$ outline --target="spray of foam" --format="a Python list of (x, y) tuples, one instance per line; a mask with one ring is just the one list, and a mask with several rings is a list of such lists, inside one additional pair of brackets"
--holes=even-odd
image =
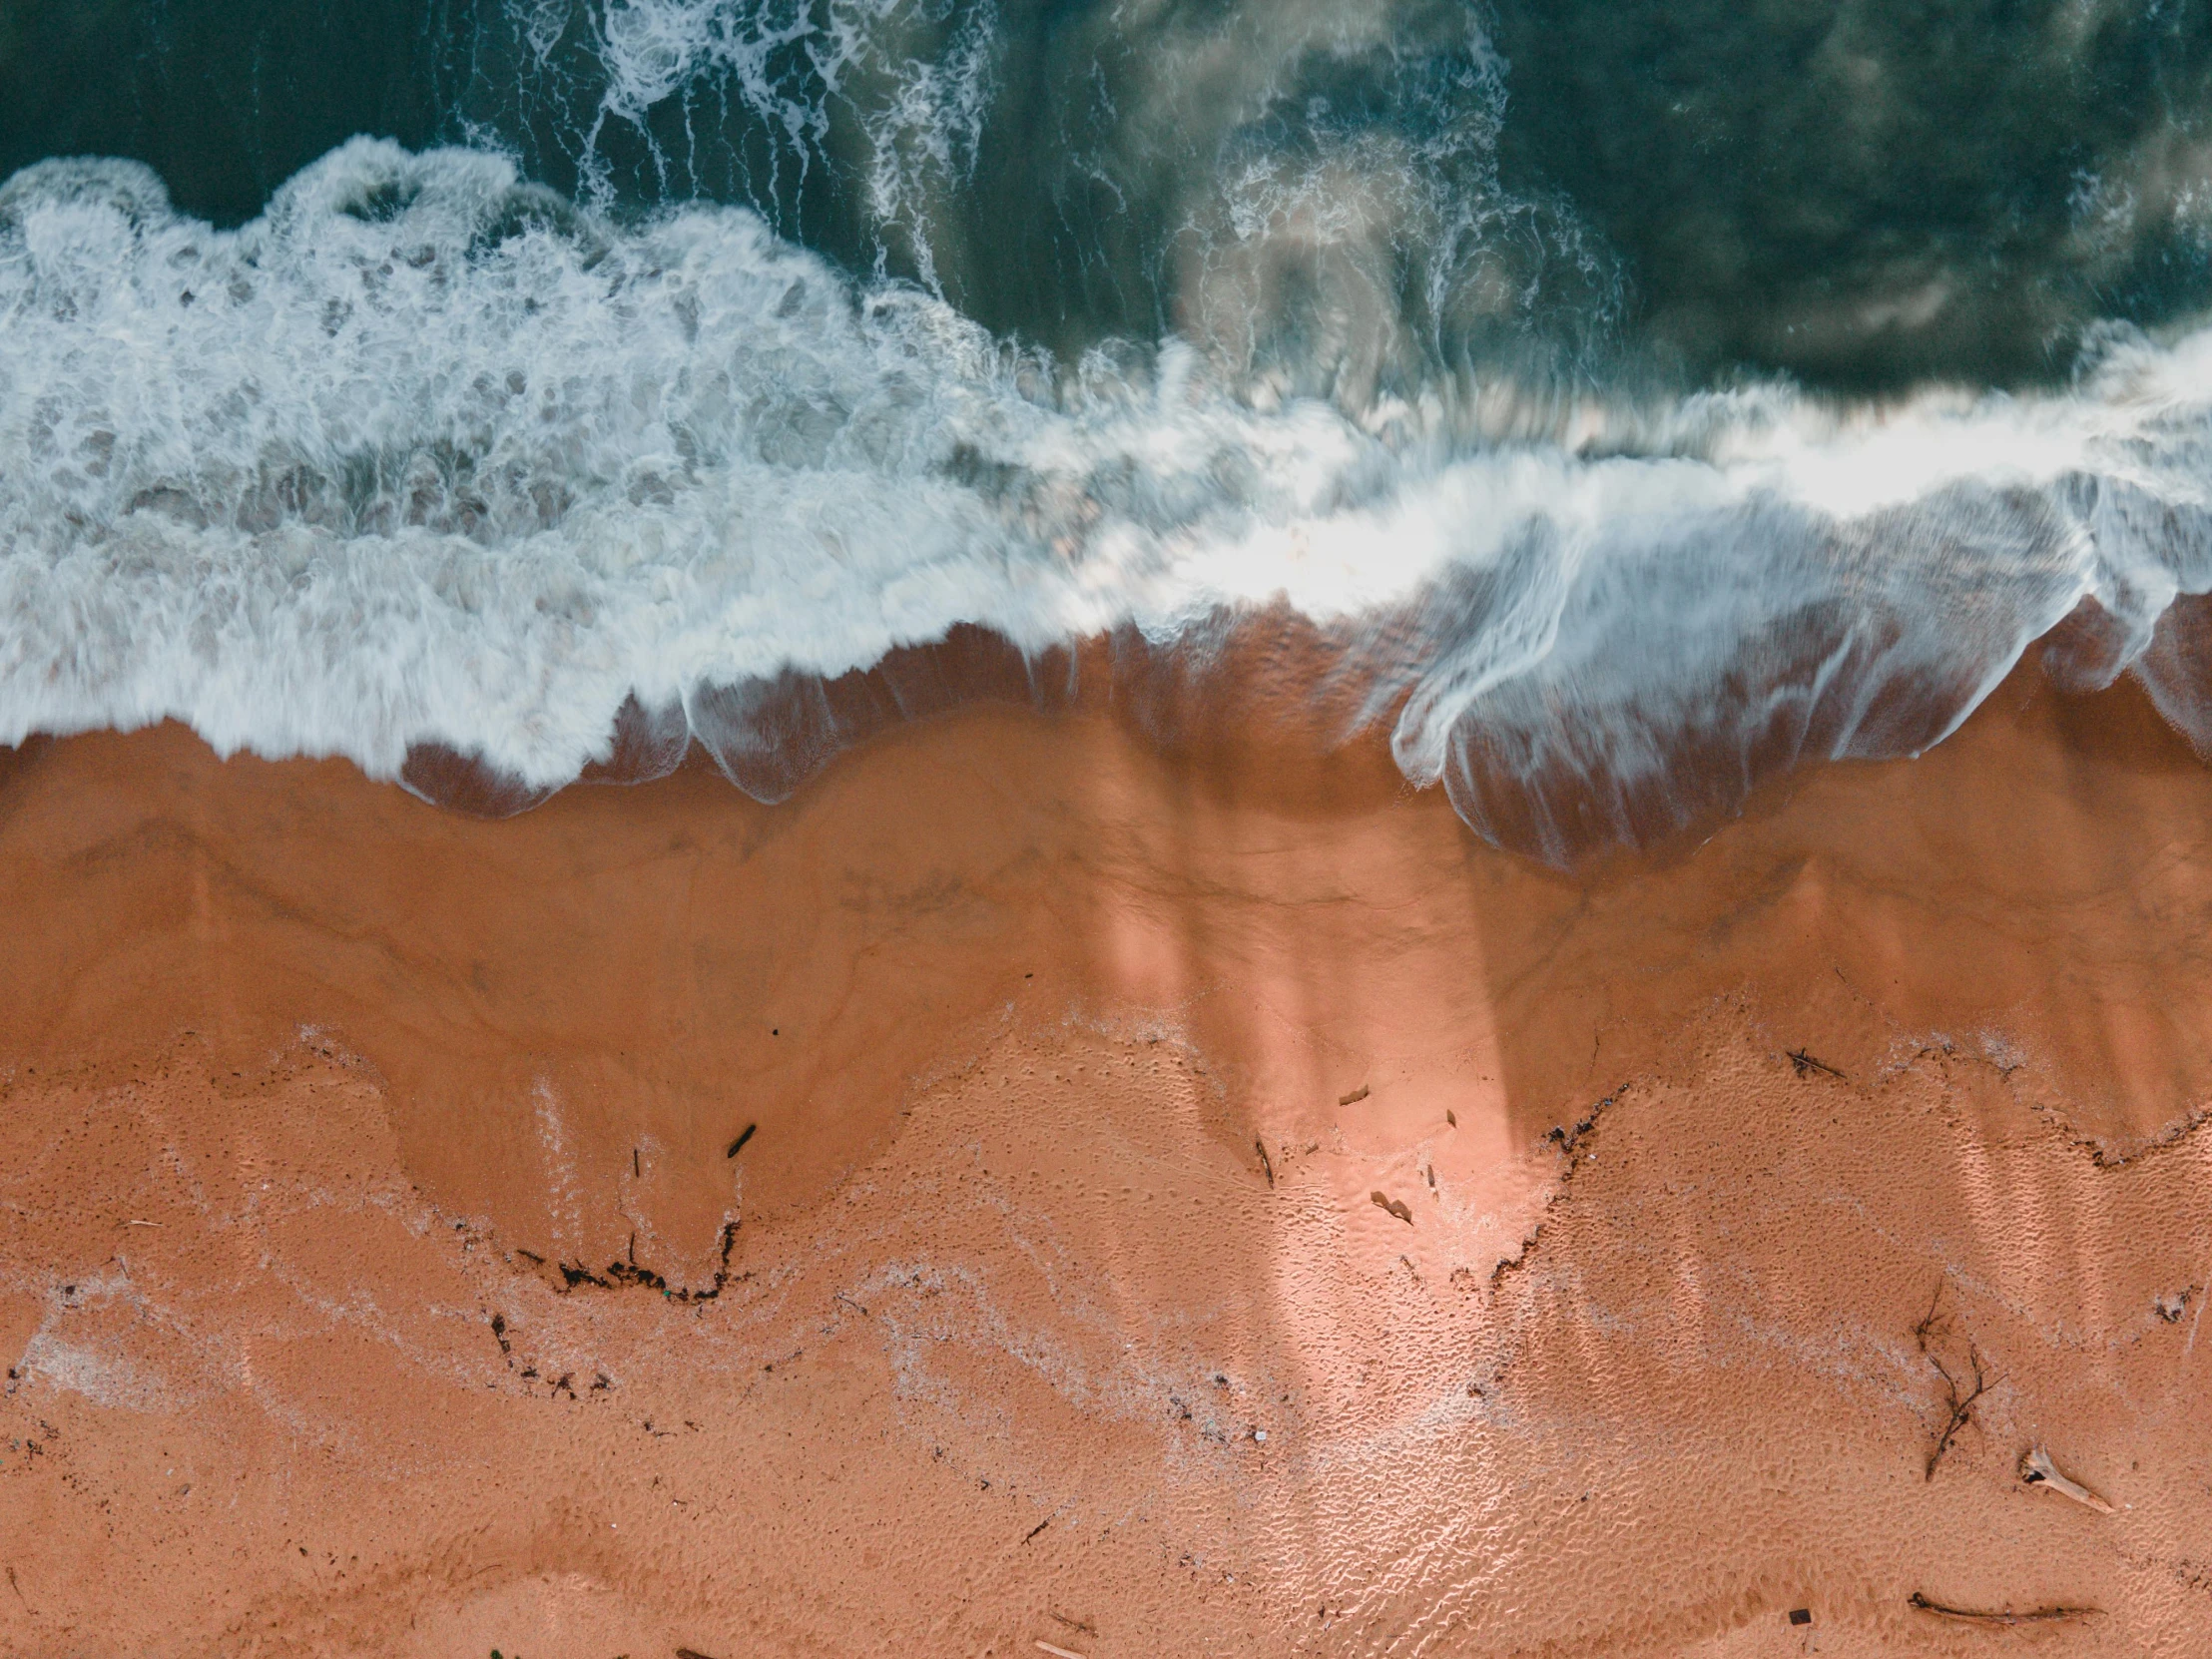
[[(226, 234), (174, 214), (154, 177), (130, 163), (40, 163), (0, 192), (0, 739), (182, 718), (223, 751), (343, 756), (392, 777), (412, 744), (442, 742), (534, 785), (560, 784), (603, 755), (625, 698), (661, 706), (791, 669), (833, 676), (974, 622), (1031, 651), (1132, 623), (1163, 642), (1220, 613), (1286, 604), (1347, 640), (1409, 778), (1443, 783), (1478, 830), (1552, 853), (1667, 812), (1684, 756), (1753, 773), (1778, 755), (1908, 753), (1941, 737), (2035, 638), (2092, 596), (2110, 620), (2094, 680), (2141, 660), (2172, 597), (2212, 587), (2212, 332), (2165, 344), (2117, 335), (2070, 392), (1838, 408), (1772, 385), (1648, 405), (1597, 400), (1554, 409), (1537, 439), (1486, 440), (1500, 386), (1332, 399), (1261, 393), (1187, 342), (1093, 356), (1064, 374), (909, 285), (855, 285), (740, 209), (690, 208), (620, 231), (528, 185), (500, 157), (354, 141), (289, 182), (256, 223)], [(2185, 725), (2195, 692), (2179, 672), (2148, 677)]]
[[(726, 0), (614, 0), (595, 16), (591, 57), (605, 80), (579, 145), (587, 190), (598, 199), (615, 195), (602, 141), (609, 122), (623, 122), (651, 148), (665, 189), (678, 162), (652, 137), (651, 114), (671, 101), (703, 96), (743, 105), (769, 134), (771, 177), (761, 182), (772, 200), (784, 182), (774, 172), (857, 163), (868, 220), (911, 258), (925, 285), (937, 286), (930, 227), (941, 198), (970, 175), (986, 121), (1000, 41), (995, 5), (957, 6), (942, 0), (783, 0), (741, 4)], [(535, 8), (521, 20), (542, 64), (560, 31)], [(847, 128), (858, 143), (840, 143)]]
[(583, 10), (506, 0), (492, 57), (513, 73), (485, 76), (482, 62), (449, 88), (459, 134), (490, 149), (521, 141), (538, 171), (575, 179), (586, 202), (739, 200), (880, 277), (896, 273), (1004, 327), (1040, 332), (1074, 349), (1117, 331), (1152, 332), (1166, 316), (1218, 358), (1288, 390), (1365, 397), (1378, 385), (1509, 345), (1565, 357), (1611, 337), (1626, 293), (1623, 273), (1562, 199), (1532, 199), (1504, 187), (1497, 152), (1506, 75), (1475, 13), (1408, 0), (1277, 0), (1263, 7), (1190, 7), (1164, 0), (1039, 8), (1013, 0), (617, 0)]

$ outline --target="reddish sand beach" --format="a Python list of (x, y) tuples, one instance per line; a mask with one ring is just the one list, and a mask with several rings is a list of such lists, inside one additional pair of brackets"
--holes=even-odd
[(179, 727), (28, 745), (0, 771), (0, 1652), (15, 1655), (646, 1655), (2198, 1654), (2212, 1651), (2212, 777), (2130, 687), (2070, 700), (2024, 668), (1949, 742), (1922, 759), (1799, 774), (1708, 834), (1562, 875), (1484, 846), (1371, 747), (1322, 755), (1255, 739), (1164, 753), (1106, 717), (973, 709), (873, 739), (773, 809), (695, 766), (639, 789), (580, 788), (499, 824), (443, 813), (337, 763), (221, 761)]

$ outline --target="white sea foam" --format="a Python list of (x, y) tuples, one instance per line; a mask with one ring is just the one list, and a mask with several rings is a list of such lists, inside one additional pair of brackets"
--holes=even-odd
[[(799, 171), (835, 166), (842, 150), (856, 150), (868, 221), (912, 258), (925, 283), (934, 284), (933, 223), (938, 199), (970, 173), (986, 119), (999, 41), (997, 7), (988, 3), (960, 8), (935, 0), (612, 0), (597, 16), (592, 55), (606, 78), (597, 109), (580, 141), (586, 189), (599, 198), (612, 195), (601, 139), (608, 122), (624, 122), (645, 138), (664, 174), (678, 164), (651, 140), (649, 120), (656, 107), (706, 88), (749, 109), (771, 135), (772, 165)], [(846, 125), (856, 143), (840, 144)]]
[[(2212, 589), (2212, 331), (2163, 344), (2117, 335), (2071, 391), (1836, 407), (1775, 387), (1555, 410), (1533, 441), (1485, 440), (1506, 389), (1457, 377), (1411, 399), (1282, 398), (1185, 343), (1094, 357), (1064, 376), (911, 286), (856, 286), (740, 209), (693, 207), (621, 230), (519, 182), (503, 158), (355, 141), (298, 175), (251, 226), (223, 233), (174, 214), (153, 175), (125, 162), (41, 163), (0, 188), (0, 739), (182, 718), (225, 752), (338, 754), (392, 777), (412, 744), (442, 742), (535, 785), (557, 785), (600, 756), (626, 696), (659, 706), (790, 667), (832, 676), (975, 622), (1031, 651), (1128, 623), (1163, 641), (1202, 618), (1280, 603), (1335, 629), (1369, 679), (1408, 777), (1446, 783), (1469, 820), (1496, 832), (1496, 779), (1570, 777), (1615, 802), (1664, 785), (1679, 752), (1889, 754), (1937, 739), (2035, 638), (2092, 595), (2115, 619), (2111, 673), (2142, 654), (2172, 597)], [(2172, 663), (2152, 687), (2186, 726), (2196, 692)]]

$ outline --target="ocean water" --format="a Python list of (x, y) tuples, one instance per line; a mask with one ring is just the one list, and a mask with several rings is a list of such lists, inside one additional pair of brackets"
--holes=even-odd
[(648, 776), (701, 740), (740, 786), (774, 799), (837, 747), (824, 683), (977, 629), (1034, 665), (1101, 633), (1200, 658), (1248, 618), (1297, 618), (1321, 642), (1340, 735), (1382, 726), (1410, 781), (1441, 784), (1477, 833), (1552, 860), (1679, 828), (1802, 760), (1915, 754), (1943, 738), (2040, 638), (2046, 668), (2075, 690), (2136, 673), (2170, 721), (2212, 754), (2212, 7), (2197, 0), (1708, 0), (1455, 4), (1369, 0), (0, 0), (0, 740), (181, 718), (227, 753), (338, 755), (423, 789), (422, 755), (455, 756), (518, 805), (606, 764)]

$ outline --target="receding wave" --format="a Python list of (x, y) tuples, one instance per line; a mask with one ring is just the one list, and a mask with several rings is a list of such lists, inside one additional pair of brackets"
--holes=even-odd
[(294, 177), (252, 224), (223, 232), (174, 211), (158, 178), (131, 162), (44, 162), (0, 190), (0, 739), (183, 719), (224, 752), (332, 755), (478, 807), (522, 804), (594, 770), (647, 777), (701, 740), (741, 787), (775, 800), (854, 735), (972, 693), (1051, 698), (1099, 637), (1203, 662), (1246, 628), (1294, 629), (1302, 686), (1339, 736), (1382, 724), (1409, 780), (1442, 784), (1476, 831), (1551, 858), (1676, 828), (1800, 760), (1912, 754), (1944, 737), (2035, 640), (2065, 625), (2047, 660), (2076, 688), (2138, 672), (2172, 721), (2212, 748), (2188, 597), (2212, 587), (2212, 334), (2106, 328), (2063, 388), (1844, 402), (1757, 380), (1704, 392), (1610, 391), (1512, 361), (1310, 382), (1201, 328), (1059, 356), (991, 333), (923, 284), (853, 279), (741, 207), (684, 206), (624, 224), (524, 182), (507, 158), (356, 140)]

